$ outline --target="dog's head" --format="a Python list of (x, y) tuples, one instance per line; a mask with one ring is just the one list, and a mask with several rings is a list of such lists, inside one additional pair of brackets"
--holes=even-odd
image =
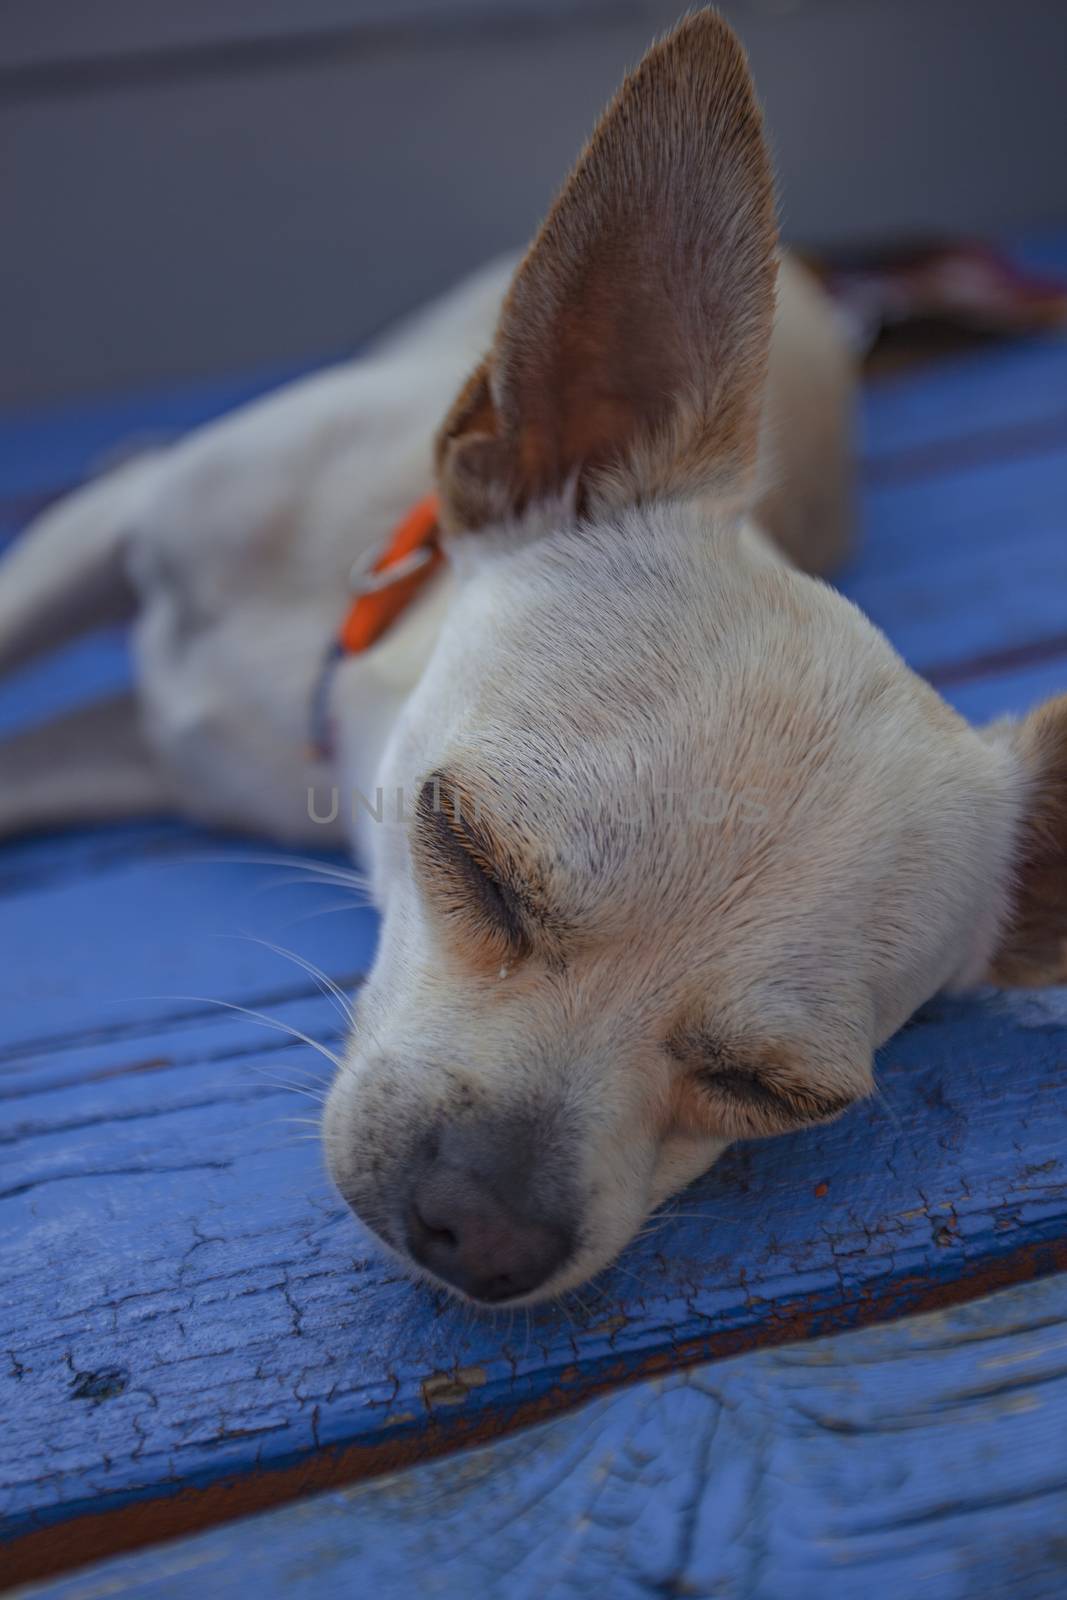
[(359, 1001), (356, 1030), (327, 1108), (326, 1141), (332, 1172), (352, 1207), (407, 1261), (479, 1301), (531, 1301), (580, 1282), (612, 1259), (658, 1202), (706, 1168), (732, 1139), (779, 1133), (836, 1116), (872, 1089), (872, 1051), (938, 988), (1000, 971), (1046, 978), (1063, 966), (1067, 900), (1067, 702), (986, 737), (965, 726), (844, 598), (777, 562), (747, 525), (773, 311), (776, 251), (771, 182), (757, 109), (741, 50), (722, 20), (704, 12), (653, 49), (613, 103), (515, 278), (490, 355), (464, 388), (438, 439), (438, 480), (458, 590), (435, 654), (388, 747), (382, 785), (409, 798), (404, 819), (376, 830), (375, 879), (383, 920), (379, 957)]

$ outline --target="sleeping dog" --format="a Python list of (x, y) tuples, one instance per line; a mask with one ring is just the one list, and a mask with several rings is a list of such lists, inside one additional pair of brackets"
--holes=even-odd
[(133, 616), (137, 694), (16, 738), (3, 753), (0, 825), (7, 830), (175, 807), (199, 819), (309, 844), (345, 842), (367, 866), (382, 936), (324, 1117), (327, 1163), (345, 1200), (407, 1266), (479, 1303), (530, 1303), (577, 1284), (611, 1261), (658, 1203), (706, 1169), (729, 1143), (835, 1117), (872, 1091), (872, 1053), (933, 992), (986, 980), (1044, 982), (1067, 977), (1067, 698), (1017, 723), (974, 731), (908, 670), (877, 630), (817, 577), (843, 554), (849, 535), (850, 362), (817, 287), (777, 252), (772, 176), (743, 51), (718, 15), (700, 11), (655, 46), (619, 90), (522, 262), (489, 269), (357, 361), (303, 382), (93, 484), (41, 518), (0, 568), (0, 654), (9, 663), (122, 609)]

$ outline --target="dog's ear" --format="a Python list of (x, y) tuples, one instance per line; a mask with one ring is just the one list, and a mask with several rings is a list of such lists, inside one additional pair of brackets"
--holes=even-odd
[(1067, 982), (1067, 695), (1062, 695), (1037, 709), (1010, 731), (1009, 737), (1022, 764), (1026, 786), (1023, 815), (1015, 861), (1010, 915), (989, 975), (993, 982), (1009, 985), (1041, 985)]
[(772, 177), (748, 66), (736, 37), (718, 14), (703, 10), (653, 47), (613, 100), (524, 260), (504, 302), (492, 350), (464, 387), (438, 437), (438, 478), (445, 529), (476, 528), (515, 514), (533, 501), (576, 489), (579, 506), (624, 504), (666, 493), (719, 491), (731, 497), (745, 494), (755, 465), (763, 384), (773, 318), (777, 249)]

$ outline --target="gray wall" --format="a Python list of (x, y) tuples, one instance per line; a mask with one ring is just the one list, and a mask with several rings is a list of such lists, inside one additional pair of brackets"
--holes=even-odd
[[(621, 72), (684, 6), (680, 0), (166, 0), (2, 0), (0, 45), (0, 407), (340, 352), (465, 269), (528, 235)], [(748, 44), (775, 142), (787, 233), (818, 242), (923, 228), (989, 230), (1067, 219), (1063, 153), (1067, 4), (1060, 0), (736, 0), (723, 6)]]

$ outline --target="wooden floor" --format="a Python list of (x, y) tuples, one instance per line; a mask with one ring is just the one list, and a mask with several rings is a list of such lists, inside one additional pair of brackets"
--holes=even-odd
[(669, 1596), (752, 1596), (764, 1600), (1061, 1600), (1067, 1589), (1067, 1280), (1058, 1275), (957, 1308), (789, 1348), (754, 1352), (619, 1391), (528, 1432), (425, 1465), (114, 1561), (38, 1590), (53, 1600), (182, 1600), (192, 1595), (216, 1600), (409, 1600), (426, 1595), (491, 1600), (660, 1600)]
[[(266, 940), (354, 985), (371, 957), (375, 921), (342, 888), (261, 859), (271, 851), (161, 821), (16, 842), (0, 852), (0, 1583), (34, 1578), (508, 1433), (630, 1379), (698, 1367), (688, 1378), (628, 1390), (537, 1433), (375, 1486), (114, 1563), (98, 1578), (59, 1579), (46, 1593), (238, 1594), (249, 1571), (264, 1594), (538, 1594), (828, 1596), (1067, 1594), (1066, 1280), (1032, 1281), (1067, 1269), (1067, 990), (934, 1002), (879, 1055), (880, 1097), (828, 1128), (737, 1149), (663, 1213), (662, 1225), (593, 1285), (552, 1310), (477, 1317), (410, 1283), (379, 1257), (327, 1187), (311, 1123), (327, 1068), (312, 1048), (232, 1007), (246, 1007), (330, 1045), (343, 1020), (304, 968)], [(1011, 343), (878, 383), (866, 395), (865, 546), (841, 585), (967, 716), (987, 720), (1067, 688), (1067, 340)], [(251, 392), (237, 382), (0, 424), (0, 531), (10, 535), (34, 508), (131, 435), (183, 429)], [(122, 639), (96, 639), (0, 688), (0, 734), (125, 681)], [(1029, 248), (1033, 263), (1067, 269), (1066, 234)], [(771, 1347), (888, 1321), (893, 1327), (769, 1354)], [(943, 1308), (1013, 1284), (1028, 1286), (947, 1316)]]

